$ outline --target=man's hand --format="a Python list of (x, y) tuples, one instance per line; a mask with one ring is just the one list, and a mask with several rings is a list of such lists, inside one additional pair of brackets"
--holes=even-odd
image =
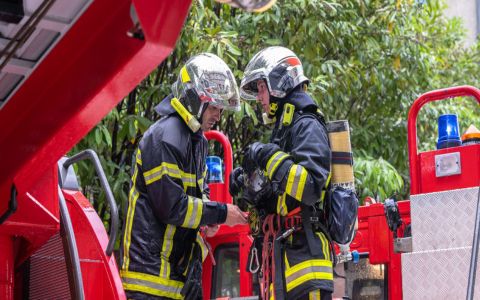
[(212, 237), (217, 233), (219, 229), (219, 225), (217, 224), (213, 225), (207, 225), (204, 230), (206, 238), (207, 237)]
[(244, 174), (243, 168), (239, 167), (238, 167), (234, 169), (230, 175), (229, 187), (229, 191), (232, 196), (235, 197), (239, 194), (244, 187), (244, 179), (243, 172)]
[(231, 204), (227, 204), (227, 215), (226, 219), (225, 224), (229, 226), (234, 226), (240, 224), (246, 224), (247, 222), (247, 213), (241, 211), (239, 207), (235, 205)]

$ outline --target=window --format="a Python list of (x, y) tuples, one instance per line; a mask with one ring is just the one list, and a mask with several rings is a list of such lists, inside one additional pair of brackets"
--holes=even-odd
[(364, 300), (378, 300), (387, 299), (386, 286), (387, 288), (386, 276), (386, 269), (385, 265), (370, 265), (368, 258), (363, 258), (356, 264), (349, 262), (345, 264), (340, 264), (336, 266), (335, 271), (339, 276), (335, 278), (334, 285), (335, 286), (334, 297), (340, 297), (347, 296), (351, 299)]
[(240, 280), (239, 257), (239, 248), (238, 244), (229, 244), (220, 246), (215, 249), (215, 255), (216, 265), (213, 269), (212, 294), (212, 298), (227, 297), (239, 297), (240, 293)]

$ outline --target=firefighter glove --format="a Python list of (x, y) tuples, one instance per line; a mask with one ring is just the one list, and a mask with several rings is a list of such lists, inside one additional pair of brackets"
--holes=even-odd
[(229, 187), (229, 191), (232, 196), (235, 197), (240, 193), (244, 186), (244, 171), (242, 167), (238, 167), (234, 169), (230, 175)]
[(263, 170), (265, 170), (268, 161), (272, 155), (281, 150), (278, 145), (271, 143), (265, 144), (258, 142), (256, 142), (247, 147), (245, 151), (244, 160), (244, 167), (248, 174), (250, 166), (253, 165), (259, 167)]
[(256, 207), (265, 207), (265, 206), (269, 200), (276, 198), (277, 196), (274, 191), (270, 182), (266, 182), (259, 191), (254, 191), (250, 189), (247, 189), (243, 195), (242, 200), (247, 203)]

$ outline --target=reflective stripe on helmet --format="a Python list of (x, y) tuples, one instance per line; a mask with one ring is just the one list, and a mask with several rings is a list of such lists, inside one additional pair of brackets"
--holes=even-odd
[(181, 79), (183, 83), (186, 83), (191, 81), (190, 77), (187, 71), (186, 66), (183, 66), (180, 72), (181, 76)]

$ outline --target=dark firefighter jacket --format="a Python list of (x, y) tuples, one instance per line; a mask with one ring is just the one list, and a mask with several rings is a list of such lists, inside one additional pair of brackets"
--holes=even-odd
[[(279, 145), (282, 150), (277, 152), (271, 156), (267, 163), (266, 174), (278, 188), (280, 195), (274, 202), (277, 206), (271, 209), (278, 214), (285, 216), (294, 209), (300, 206), (310, 207), (324, 198), (325, 190), (329, 183), (330, 174), (331, 154), (327, 132), (323, 118), (318, 114), (316, 105), (309, 95), (297, 88), (285, 98), (278, 101), (277, 119), (271, 138), (271, 142)], [(312, 255), (309, 249), (304, 230), (293, 233), (286, 244), (283, 266), (284, 272), (284, 284), (287, 294), (287, 299), (297, 299), (311, 291), (320, 289), (326, 291), (333, 291), (333, 273), (328, 240), (322, 232), (315, 232), (315, 237), (321, 248), (321, 253), (317, 255)], [(290, 121), (285, 111), (286, 105), (293, 105), (295, 109)]]
[[(211, 201), (203, 194), (206, 185), (203, 181), (206, 173), (205, 164), (208, 143), (202, 132), (193, 133), (170, 105), (171, 97), (167, 97), (160, 106), (160, 114), (164, 116), (146, 131), (137, 150), (129, 195), (129, 201), (121, 250), (121, 276), (125, 290), (174, 299), (182, 299), (180, 292), (183, 286), (194, 243), (202, 244), (203, 241), (199, 235), (199, 225), (224, 223), (226, 216), (226, 205)], [(206, 248), (202, 247), (203, 260), (206, 255)]]

